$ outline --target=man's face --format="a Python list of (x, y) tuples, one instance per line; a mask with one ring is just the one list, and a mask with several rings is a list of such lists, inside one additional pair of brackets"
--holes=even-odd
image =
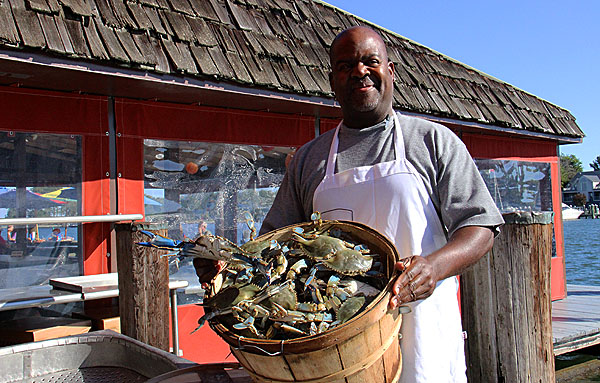
[(393, 63), (389, 62), (384, 44), (375, 32), (366, 28), (356, 28), (347, 31), (336, 40), (331, 51), (331, 58), (332, 71), (330, 75), (330, 84), (342, 109), (345, 125), (352, 127), (362, 127), (372, 125), (383, 120), (392, 109), (393, 85)]

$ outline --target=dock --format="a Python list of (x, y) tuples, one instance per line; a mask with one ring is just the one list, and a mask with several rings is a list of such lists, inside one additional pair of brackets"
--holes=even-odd
[(599, 206), (595, 204), (592, 204), (585, 207), (583, 212), (584, 213), (579, 216), (579, 219), (596, 219), (600, 218), (600, 210)]
[(552, 321), (553, 341), (554, 355), (559, 355), (595, 345), (600, 344), (600, 286), (568, 285), (567, 286), (567, 298), (552, 302)]

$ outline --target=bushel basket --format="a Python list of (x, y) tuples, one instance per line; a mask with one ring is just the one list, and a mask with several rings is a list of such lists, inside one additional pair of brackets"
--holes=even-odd
[[(232, 332), (217, 320), (209, 322), (214, 331), (229, 344), (233, 353), (240, 363), (252, 377), (255, 382), (353, 382), (388, 383), (398, 381), (401, 369), (401, 356), (399, 338), (399, 331), (402, 318), (398, 310), (388, 311), (394, 272), (394, 264), (399, 258), (396, 248), (387, 238), (373, 229), (360, 223), (344, 221), (322, 221), (351, 234), (354, 239), (367, 245), (373, 254), (381, 255), (384, 271), (389, 280), (385, 287), (375, 299), (360, 313), (346, 323), (320, 334), (287, 340), (274, 340), (247, 338)], [(294, 227), (311, 228), (313, 222), (288, 226), (260, 236), (257, 240), (267, 240), (274, 239), (280, 242), (289, 240)]]

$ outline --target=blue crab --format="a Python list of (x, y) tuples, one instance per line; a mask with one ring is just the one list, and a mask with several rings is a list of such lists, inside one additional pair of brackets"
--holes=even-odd
[(207, 321), (216, 320), (242, 336), (271, 339), (287, 339), (321, 333), (344, 323), (359, 313), (380, 292), (376, 277), (383, 269), (380, 263), (373, 260), (377, 255), (371, 254), (367, 247), (356, 243), (351, 232), (343, 232), (335, 221), (322, 221), (319, 214), (312, 215), (312, 224), (304, 225), (276, 234), (255, 238), (256, 231), (253, 219), (246, 213), (246, 223), (251, 232), (249, 241), (239, 246), (225, 238), (210, 234), (199, 237), (195, 242), (177, 241), (147, 232), (149, 240), (138, 244), (168, 250), (169, 254), (224, 262), (225, 266), (210, 284), (204, 303), (207, 312), (198, 322), (198, 329)]

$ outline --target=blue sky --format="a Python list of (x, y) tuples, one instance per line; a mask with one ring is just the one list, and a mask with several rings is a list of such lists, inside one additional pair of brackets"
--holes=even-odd
[(600, 20), (600, 0), (553, 1), (525, 0), (486, 1), (464, 0), (446, 1), (358, 0), (331, 0), (326, 2), (403, 36), (570, 111), (575, 117), (579, 126), (586, 135), (582, 144), (562, 145), (560, 149), (562, 154), (574, 154), (581, 160), (584, 170), (592, 170), (589, 165), (600, 153), (600, 79)]

